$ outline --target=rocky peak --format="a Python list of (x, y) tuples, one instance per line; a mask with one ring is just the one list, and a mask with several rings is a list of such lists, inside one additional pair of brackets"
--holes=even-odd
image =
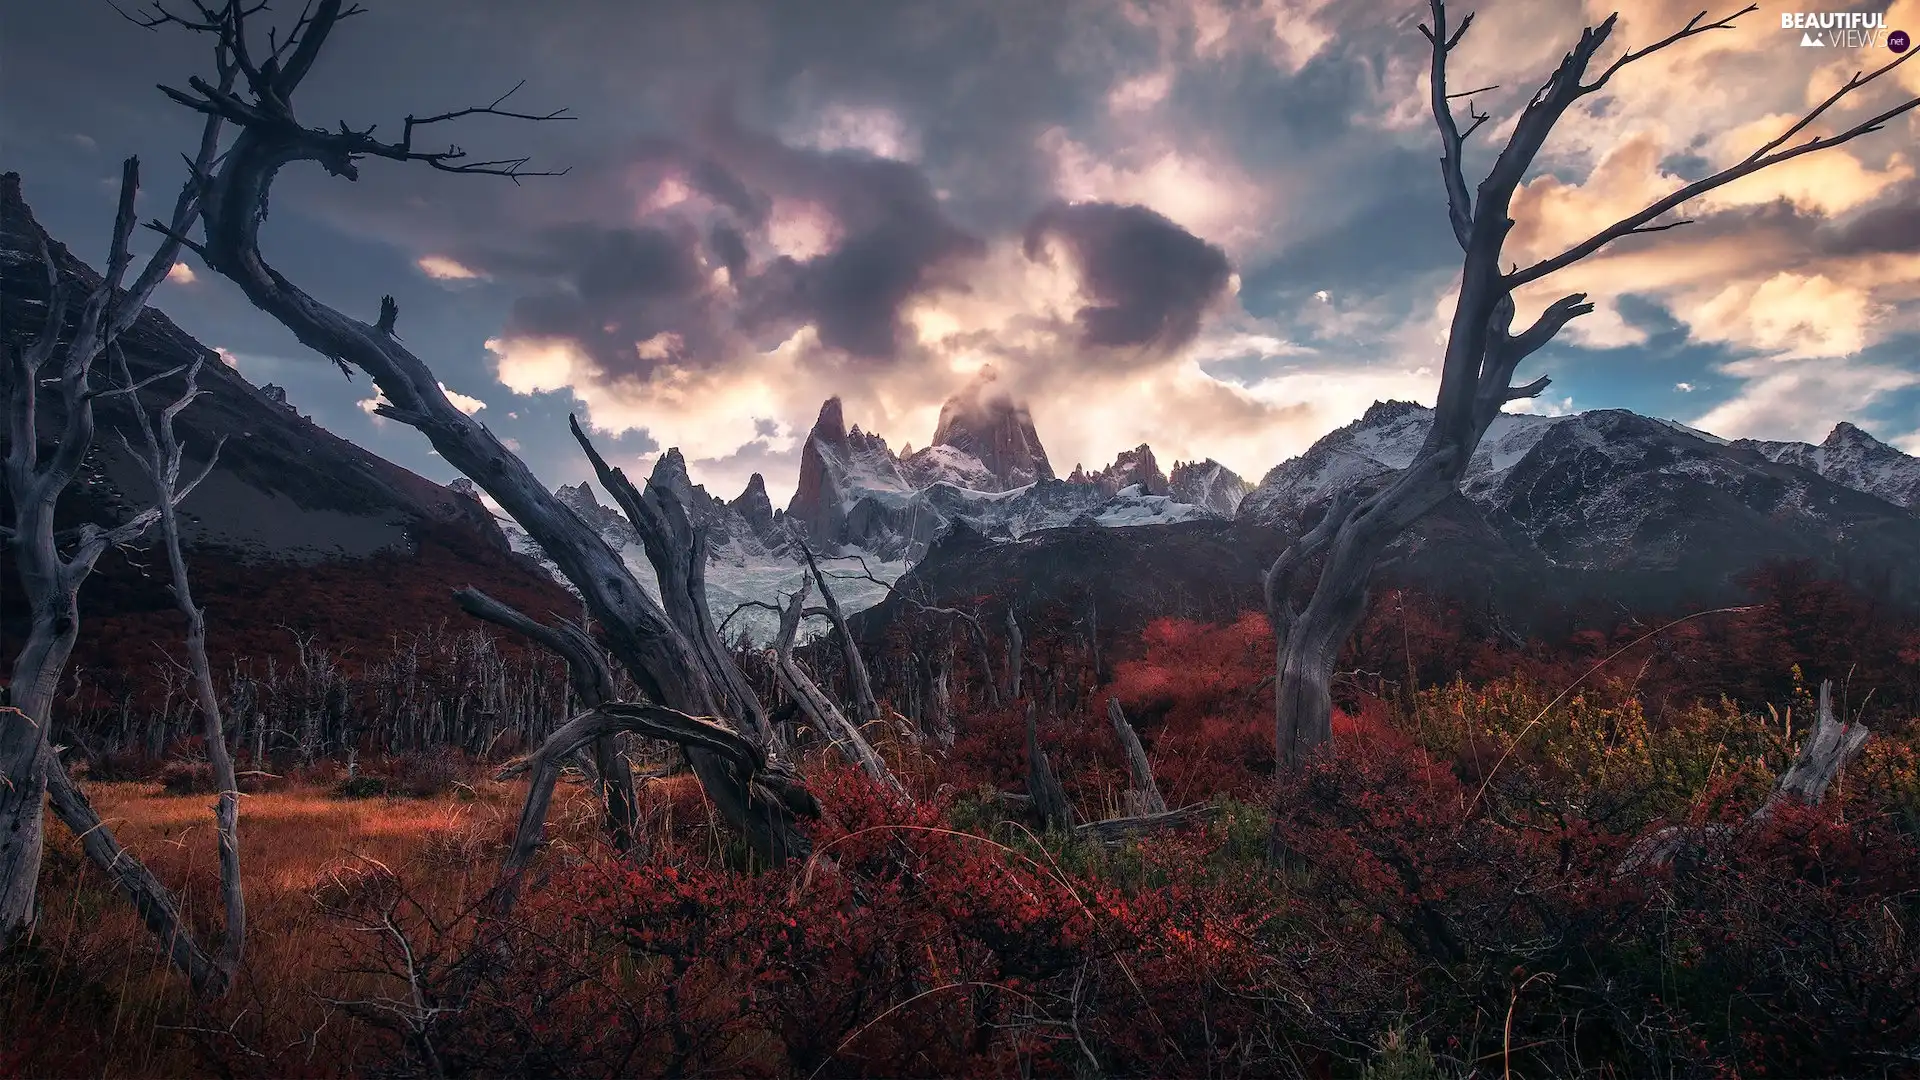
[(951, 446), (974, 457), (1008, 489), (1055, 477), (1026, 404), (1014, 401), (996, 382), (992, 369), (984, 369), (981, 376), (943, 404), (933, 441), (935, 445)]
[(463, 476), (454, 479), (446, 485), (448, 489), (461, 496), (476, 501), (480, 501), (480, 492), (476, 485), (470, 478)]
[(1738, 440), (1734, 446), (1754, 450), (1775, 463), (1795, 465), (1817, 473), (1832, 481), (1911, 509), (1920, 508), (1920, 459), (1906, 454), (1851, 423), (1842, 420), (1819, 445), (1793, 441)]
[(739, 514), (755, 534), (765, 538), (773, 527), (774, 513), (766, 488), (763, 476), (756, 471), (751, 477), (746, 487), (738, 497), (728, 504), (730, 508)]
[(1077, 462), (1067, 482), (1092, 485), (1111, 498), (1129, 487), (1139, 487), (1139, 495), (1166, 496), (1171, 492), (1168, 477), (1161, 470), (1149, 445), (1143, 443), (1137, 447), (1120, 453), (1112, 465), (1094, 472), (1088, 472)]
[(1169, 476), (1169, 490), (1174, 500), (1199, 506), (1225, 517), (1234, 516), (1240, 502), (1252, 489), (1252, 485), (1232, 470), (1211, 458), (1194, 462), (1176, 462)]

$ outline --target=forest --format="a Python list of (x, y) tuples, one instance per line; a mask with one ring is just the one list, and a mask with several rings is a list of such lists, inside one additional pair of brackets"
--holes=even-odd
[[(943, 607), (903, 577), (889, 599), (911, 611), (874, 634), (834, 596), (861, 564), (793, 534), (806, 570), (769, 643), (721, 633), (707, 599), (708, 534), (669, 487), (630, 480), (575, 418), (569, 434), (631, 527), (658, 592), (485, 425), (471, 420), (404, 340), (391, 295), (367, 323), (319, 300), (268, 262), (260, 238), (274, 178), (296, 165), (352, 181), (368, 161), (533, 182), (526, 158), (478, 160), (428, 134), (473, 114), (539, 124), (562, 117), (507, 102), (406, 119), (395, 133), (297, 119), (294, 94), (357, 8), (323, 0), (268, 32), (257, 2), (196, 0), (136, 17), (211, 44), (212, 69), (161, 91), (205, 126), (169, 215), (146, 223), (160, 249), (133, 271), (140, 162), (126, 159), (105, 270), (79, 290), (46, 249), (40, 326), (6, 356), (6, 572), (27, 613), (0, 716), (0, 1076), (1270, 1076), (1387, 1078), (1913, 1076), (1920, 1054), (1920, 615), (1804, 562), (1772, 561), (1742, 578), (1745, 603), (1647, 616), (1589, 614), (1576, 632), (1525, 637), (1443, 595), (1374, 584), (1394, 540), (1449, 498), (1499, 409), (1542, 393), (1546, 379), (1514, 385), (1519, 365), (1593, 305), (1572, 292), (1516, 331), (1514, 292), (1626, 237), (1669, 229), (1668, 211), (1751, 172), (1877, 131), (1920, 97), (1828, 135), (1794, 136), (1907, 56), (1855, 79), (1773, 141), (1543, 262), (1502, 270), (1510, 202), (1543, 140), (1572, 105), (1642, 57), (1729, 24), (1700, 15), (1669, 37), (1600, 63), (1614, 20), (1586, 29), (1514, 125), (1486, 180), (1470, 189), (1454, 109), (1446, 61), (1472, 24), (1431, 0), (1424, 35), (1448, 219), (1464, 259), (1429, 435), (1408, 467), (1331, 495), (1270, 565), (1263, 605), (1216, 624), (1166, 617), (1100, 634), (1092, 608), (1070, 600), (1024, 607), (985, 584), (969, 604)], [(197, 598), (220, 573), (183, 546), (182, 506), (215, 464), (184, 453), (174, 422), (200, 398), (201, 362), (136, 379), (121, 341), (184, 249), (316, 354), (374, 381), (381, 416), (414, 429), (536, 542), (572, 590), (564, 613), (522, 579), (453, 592), (464, 619), (393, 631), (382, 648), (349, 648), (420, 588), (404, 579), (318, 580), (339, 618), (240, 644)], [(140, 540), (172, 603), (131, 632), (181, 643), (139, 671), (87, 639), (86, 581), (103, 559)], [(138, 429), (119, 432), (154, 497), (118, 522), (55, 519), (96, 438), (96, 401), (131, 399)]]

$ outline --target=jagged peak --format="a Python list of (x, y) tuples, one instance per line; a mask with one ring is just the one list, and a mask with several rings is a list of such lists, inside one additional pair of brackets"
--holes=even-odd
[(1381, 423), (1401, 418), (1412, 414), (1429, 412), (1429, 408), (1416, 402), (1392, 399), (1384, 401), (1377, 400), (1370, 405), (1361, 419), (1361, 423), (1370, 424)]
[(751, 475), (741, 494), (733, 501), (738, 502), (756, 497), (763, 499), (767, 498), (767, 492), (763, 474), (756, 472)]
[(823, 404), (809, 435), (809, 439), (822, 439), (838, 443), (846, 441), (848, 435), (842, 399), (837, 395), (828, 398)]
[(577, 502), (582, 505), (589, 506), (595, 506), (599, 505), (597, 501), (591, 483), (582, 480), (578, 485), (573, 486), (563, 485), (556, 489), (555, 495), (564, 502)]

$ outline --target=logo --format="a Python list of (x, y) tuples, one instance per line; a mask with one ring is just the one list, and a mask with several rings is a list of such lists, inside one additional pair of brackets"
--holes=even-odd
[(1781, 15), (1781, 29), (1800, 32), (1800, 47), (1888, 48), (1897, 53), (1904, 52), (1912, 43), (1906, 31), (1888, 31), (1884, 12), (1788, 12)]

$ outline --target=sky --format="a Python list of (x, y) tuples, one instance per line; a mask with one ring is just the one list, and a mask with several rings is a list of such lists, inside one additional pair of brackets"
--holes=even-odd
[[(1382, 398), (1432, 402), (1461, 255), (1447, 227), (1419, 1), (1376, 0), (362, 0), (368, 11), (342, 23), (294, 103), (305, 124), (396, 131), (403, 117), (485, 103), (525, 79), (511, 104), (577, 118), (539, 125), (480, 117), (449, 135), (480, 157), (520, 156), (567, 174), (510, 181), (371, 160), (354, 183), (296, 164), (278, 179), (262, 243), (270, 262), (322, 300), (370, 322), (384, 293), (399, 299), (399, 333), (459, 402), (556, 486), (592, 475), (565, 427), (576, 412), (614, 463), (644, 471), (665, 447), (682, 447), (694, 480), (729, 498), (759, 471), (777, 504), (793, 491), (801, 445), (826, 396), (841, 396), (847, 419), (901, 447), (926, 444), (944, 399), (982, 378), (1027, 401), (1057, 471), (1100, 466), (1143, 441), (1165, 462), (1213, 457), (1253, 480)], [(1587, 291), (1598, 306), (1520, 370), (1554, 380), (1530, 411), (1630, 408), (1733, 437), (1819, 439), (1841, 419), (1920, 453), (1920, 110), (1863, 139), (1740, 181), (1683, 208), (1695, 224), (1623, 242), (1522, 292), (1518, 325), (1562, 292)], [(1807, 47), (1780, 22), (1788, 0), (1632, 65), (1564, 118), (1515, 202), (1510, 260), (1554, 254), (1707, 171), (1743, 158), (1857, 71), (1892, 59), (1887, 48)], [(103, 260), (121, 158), (142, 157), (148, 213), (170, 205), (199, 124), (154, 87), (211, 71), (208, 42), (174, 28), (142, 30), (101, 0), (0, 5), (0, 155), (44, 225), (86, 259)], [(440, 482), (456, 475), (413, 430), (372, 414), (373, 388), (313, 354), (188, 255), (152, 301), (256, 384), (276, 383), (321, 425)], [(1676, 30), (1708, 0), (1491, 0), (1448, 10), (1477, 14), (1448, 78), (1491, 118), (1467, 146), (1469, 184), (1477, 183), (1528, 98), (1587, 25), (1621, 12), (1603, 61)], [(1833, 114), (1842, 125), (1920, 91), (1916, 61)], [(1920, 34), (1920, 0), (1831, 8), (1884, 14), (1885, 26)]]

